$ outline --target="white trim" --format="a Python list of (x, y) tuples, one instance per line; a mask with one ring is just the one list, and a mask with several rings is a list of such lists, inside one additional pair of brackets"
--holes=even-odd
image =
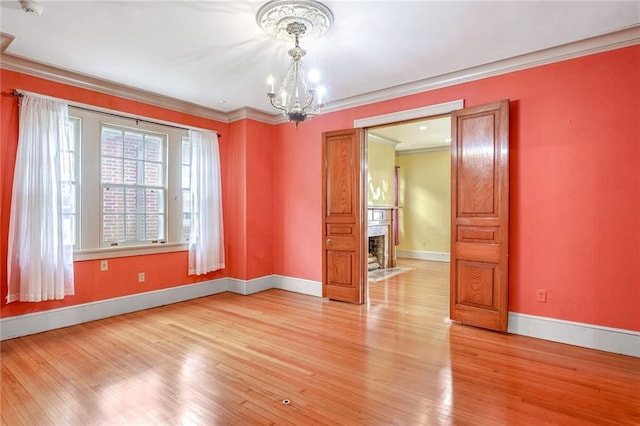
[(322, 297), (322, 282), (298, 278), (275, 275), (274, 288), (295, 292), (318, 297)]
[(276, 124), (287, 122), (287, 118), (282, 116), (281, 114), (275, 115), (270, 114), (263, 111), (252, 108), (245, 107), (241, 109), (229, 112), (227, 116), (227, 122), (230, 123), (244, 119), (250, 119), (261, 122), (273, 125)]
[(434, 261), (445, 262), (450, 262), (450, 253), (442, 252), (421, 251), (415, 250), (404, 250), (396, 249), (396, 257), (413, 259)]
[(224, 292), (228, 290), (228, 278), (221, 278), (182, 286), (131, 295), (45, 311), (0, 319), (0, 340), (4, 340), (70, 326), (110, 317), (171, 304)]
[(400, 111), (381, 115), (363, 118), (354, 120), (353, 128), (364, 128), (388, 124), (415, 119), (451, 113), (452, 111), (460, 109), (464, 107), (464, 100), (460, 99), (443, 103), (431, 105), (424, 107)]
[(0, 53), (4, 53), (10, 44), (14, 41), (15, 37), (12, 35), (5, 33), (0, 32)]
[(440, 145), (442, 146), (437, 146), (425, 148), (418, 149), (398, 150), (396, 152), (396, 156), (403, 156), (421, 154), (425, 153), (438, 152), (447, 151), (451, 151), (451, 145)]
[(178, 242), (180, 243), (168, 243), (140, 246), (132, 246), (110, 247), (87, 249), (82, 249), (74, 251), (73, 258), (74, 261), (80, 261), (135, 256), (184, 251), (188, 250), (188, 243)]
[[(337, 100), (326, 103), (322, 110), (323, 114), (384, 101), (508, 73), (640, 44), (640, 25), (635, 25), (618, 31), (494, 62), (367, 93)], [(188, 102), (109, 81), (58, 68), (16, 56), (2, 53), (0, 67), (9, 70), (31, 75), (53, 81), (87, 89), (168, 109), (227, 123), (247, 118), (271, 124), (280, 124), (288, 120), (280, 114), (271, 114), (251, 108), (244, 108), (228, 113)]]
[(4, 69), (38, 77), (48, 80), (86, 89), (152, 105), (171, 110), (222, 122), (227, 123), (227, 114), (223, 112), (185, 101), (136, 88), (115, 82), (105, 80), (62, 69), (9, 54), (2, 54), (0, 66)]
[[(322, 297), (322, 282), (277, 275), (270, 275), (246, 281), (230, 278), (224, 278), (105, 300), (29, 314), (4, 318), (0, 318), (0, 340), (5, 340), (120, 315), (229, 291), (246, 295), (273, 288), (300, 293), (312, 296)], [(510, 312), (508, 333), (516, 334), (631, 356), (640, 357), (640, 332), (561, 320), (518, 313)]]
[(435, 76), (417, 81), (330, 102), (323, 109), (323, 113), (331, 112), (370, 104), (460, 84), (554, 63), (640, 44), (640, 25), (635, 25), (629, 28), (547, 49), (497, 61), (482, 65)]
[(234, 278), (228, 278), (228, 291), (243, 295), (247, 295), (255, 293), (274, 288), (274, 275), (267, 276), (256, 278), (249, 280), (242, 280)]
[(510, 333), (578, 346), (636, 357), (640, 357), (640, 332), (569, 321), (518, 313), (509, 312), (508, 331)]
[(159, 290), (93, 302), (40, 312), (4, 318), (0, 318), (0, 341), (65, 327), (76, 325), (83, 323), (193, 299), (220, 293), (227, 291), (243, 295), (247, 295), (274, 288), (322, 297), (322, 284), (316, 281), (272, 275), (248, 280), (243, 280), (232, 278), (223, 278)]
[[(129, 119), (135, 121), (144, 121), (151, 125), (169, 126), (178, 130), (193, 130), (220, 133), (213, 129), (206, 129), (190, 126), (182, 123), (178, 123), (125, 112), (83, 103), (61, 98), (46, 95), (21, 89), (14, 89), (18, 94), (29, 95), (51, 100), (65, 102), (71, 108), (75, 107), (81, 109), (76, 111), (71, 111), (72, 115), (82, 115), (84, 111), (91, 113), (100, 113), (112, 115), (108, 117), (104, 116), (100, 117), (100, 121), (116, 121), (123, 124), (117, 124), (123, 126), (132, 127), (131, 123), (122, 122), (117, 120)], [(166, 133), (166, 128), (160, 132)]]
[(366, 135), (368, 136), (368, 140), (371, 141), (386, 145), (391, 146), (395, 149), (397, 145), (401, 143), (401, 142), (396, 140), (379, 135), (372, 132), (370, 132)]

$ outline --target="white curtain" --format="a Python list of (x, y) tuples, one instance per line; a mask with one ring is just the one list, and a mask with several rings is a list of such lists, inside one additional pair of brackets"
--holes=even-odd
[(189, 241), (189, 275), (198, 275), (224, 268), (224, 239), (223, 232), (222, 199), (218, 138), (216, 133), (190, 130), (189, 135), (191, 150), (190, 164), (191, 216), (191, 229)]
[(25, 94), (21, 100), (19, 122), (19, 135), (12, 193), (8, 248), (8, 288), (7, 303), (15, 301), (34, 302), (63, 298), (74, 293), (73, 260), (73, 234), (64, 231), (63, 221), (62, 174), (71, 167), (68, 157), (60, 153), (70, 151), (72, 142), (68, 125), (68, 105), (53, 100)]

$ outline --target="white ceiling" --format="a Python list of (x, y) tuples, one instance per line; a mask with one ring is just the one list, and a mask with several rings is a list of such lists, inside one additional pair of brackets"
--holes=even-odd
[[(5, 53), (227, 112), (247, 107), (273, 113), (266, 96), (268, 75), (283, 76), (289, 61), (286, 52), (291, 43), (278, 42), (265, 35), (255, 22), (255, 14), (264, 1), (40, 1), (45, 11), (39, 16), (24, 13), (17, 0), (0, 2), (0, 31), (16, 37)], [(308, 52), (304, 65), (321, 69), (328, 107), (332, 102), (568, 43), (634, 26), (640, 22), (640, 2), (600, 1), (467, 1), (359, 1), (325, 0), (335, 15), (335, 24), (323, 38), (300, 42)]]
[(421, 120), (372, 128), (369, 129), (369, 141), (389, 144), (394, 145), (397, 152), (409, 152), (425, 150), (430, 150), (443, 148), (451, 146), (451, 120), (449, 115), (442, 117), (430, 118)]

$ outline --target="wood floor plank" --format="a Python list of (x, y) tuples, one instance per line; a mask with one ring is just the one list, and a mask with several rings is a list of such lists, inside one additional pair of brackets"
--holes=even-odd
[(448, 264), (400, 259), (399, 264), (413, 269), (370, 285), (370, 304), (352, 305), (275, 289), (248, 296), (227, 293), (1, 342), (0, 420), (3, 425), (184, 424), (226, 424), (499, 425), (640, 425), (640, 359), (453, 324), (448, 320)]

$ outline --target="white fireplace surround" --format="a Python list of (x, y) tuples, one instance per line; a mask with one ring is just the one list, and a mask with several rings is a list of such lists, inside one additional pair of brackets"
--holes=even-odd
[[(389, 237), (388, 228), (384, 226), (372, 226), (368, 228), (368, 235), (369, 243), (368, 245), (370, 254), (372, 254), (378, 259), (378, 263), (383, 270), (389, 267), (389, 252), (388, 248), (389, 242)], [(372, 241), (372, 239), (377, 237), (382, 237), (378, 239), (382, 242), (382, 251), (377, 247), (375, 241)]]

